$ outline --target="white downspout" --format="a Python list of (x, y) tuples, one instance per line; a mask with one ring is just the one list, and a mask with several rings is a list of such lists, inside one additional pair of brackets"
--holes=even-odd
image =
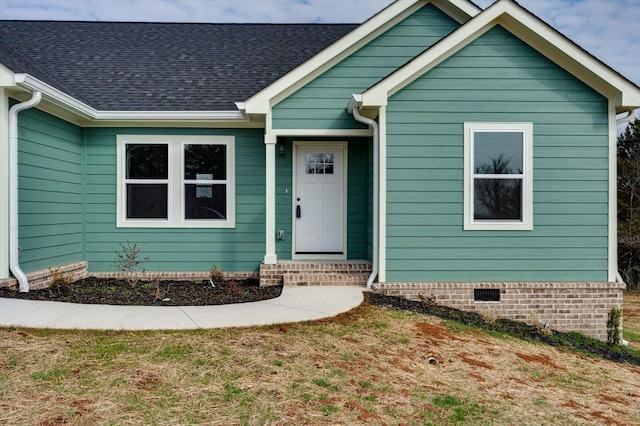
[(357, 106), (352, 109), (352, 114), (356, 121), (369, 125), (373, 132), (373, 245), (373, 255), (372, 270), (366, 284), (366, 288), (370, 289), (378, 273), (379, 261), (379, 188), (379, 128), (378, 124), (375, 120), (364, 117), (360, 114)]
[(18, 152), (18, 112), (35, 106), (40, 102), (42, 94), (38, 91), (34, 91), (30, 100), (17, 104), (10, 108), (9, 113), (9, 263), (10, 269), (19, 284), (19, 292), (29, 292), (29, 284), (26, 276), (19, 266), (18, 255)]
[(635, 114), (636, 110), (629, 110), (625, 111), (628, 114), (622, 118), (616, 119), (616, 125), (625, 124), (623, 123), (629, 122), (635, 118)]

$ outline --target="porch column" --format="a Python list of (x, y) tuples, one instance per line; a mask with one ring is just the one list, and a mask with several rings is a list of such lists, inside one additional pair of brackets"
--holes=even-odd
[(277, 264), (277, 257), (275, 251), (275, 204), (276, 170), (275, 161), (276, 157), (275, 152), (277, 139), (275, 134), (267, 132), (265, 135), (266, 159), (266, 213), (265, 217), (266, 223), (266, 252), (264, 258), (264, 264)]

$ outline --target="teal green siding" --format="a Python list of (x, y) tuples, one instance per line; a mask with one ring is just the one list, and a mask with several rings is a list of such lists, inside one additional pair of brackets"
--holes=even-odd
[(24, 272), (31, 272), (83, 260), (83, 222), (82, 173), (83, 131), (78, 127), (36, 109), (30, 109), (20, 113), (18, 118), (19, 208), (19, 246), (21, 250), (20, 265)]
[[(348, 163), (347, 192), (347, 259), (371, 259), (371, 192), (370, 188), (371, 174), (370, 140), (366, 138), (347, 138), (348, 144), (347, 151)], [(284, 230), (285, 239), (276, 241), (276, 252), (278, 259), (291, 259), (292, 251), (292, 213), (293, 209), (292, 156), (293, 139), (287, 138), (280, 142), (285, 144), (286, 155), (277, 155), (276, 160), (276, 230)], [(315, 138), (304, 138), (306, 142)], [(314, 140), (327, 141), (326, 139), (318, 139)]]
[[(387, 281), (607, 281), (608, 205), (608, 125), (607, 100), (500, 27), (496, 27), (391, 97), (387, 111)], [(533, 231), (463, 231), (463, 122), (533, 122), (534, 142)]]
[[(129, 242), (143, 245), (141, 257), (150, 259), (143, 266), (150, 271), (197, 271), (208, 270), (214, 261), (220, 269), (228, 271), (257, 271), (265, 252), (265, 165), (264, 130), (258, 129), (174, 129), (128, 128), (87, 128), (86, 185), (86, 256), (91, 271), (108, 271), (114, 269), (112, 264), (120, 244)], [(177, 134), (200, 135), (235, 135), (236, 223), (235, 229), (146, 228), (116, 228), (116, 138), (117, 134)]]
[(292, 129), (310, 128), (314, 129), (340, 129), (362, 128), (363, 124), (356, 122), (346, 111), (347, 103), (353, 93), (360, 93), (380, 80), (458, 27), (460, 25), (431, 4), (428, 4), (387, 31), (275, 106), (273, 110), (273, 128)]

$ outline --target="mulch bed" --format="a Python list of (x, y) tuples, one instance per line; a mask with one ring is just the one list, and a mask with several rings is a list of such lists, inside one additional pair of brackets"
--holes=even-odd
[(124, 280), (95, 278), (90, 277), (69, 284), (57, 285), (45, 289), (33, 290), (23, 293), (7, 288), (0, 288), (0, 297), (4, 297), (20, 299), (54, 301), (89, 304), (156, 306), (193, 306), (218, 305), (249, 302), (272, 299), (281, 295), (282, 286), (259, 287), (259, 281), (255, 279), (245, 280), (228, 280), (213, 287), (208, 280), (196, 281), (142, 281), (132, 284)]
[(490, 331), (507, 334), (524, 340), (541, 342), (559, 348), (596, 356), (613, 361), (640, 366), (640, 351), (620, 345), (613, 346), (599, 340), (587, 337), (579, 333), (572, 332), (566, 333), (553, 330), (542, 330), (538, 327), (516, 321), (505, 319), (497, 319), (493, 322), (489, 323), (478, 314), (438, 305), (429, 300), (421, 301), (414, 301), (400, 297), (383, 295), (376, 293), (367, 293), (368, 303), (375, 305), (410, 311), (434, 316)]

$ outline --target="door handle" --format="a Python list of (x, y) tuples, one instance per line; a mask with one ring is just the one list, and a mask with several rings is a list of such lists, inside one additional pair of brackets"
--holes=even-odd
[(297, 205), (296, 208), (296, 218), (301, 218), (301, 209), (300, 205)]

